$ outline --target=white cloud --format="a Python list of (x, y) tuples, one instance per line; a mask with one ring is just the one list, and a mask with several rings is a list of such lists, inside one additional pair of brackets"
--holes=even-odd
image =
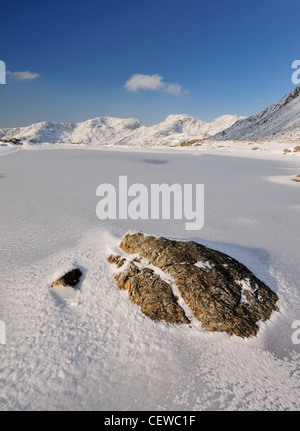
[(127, 81), (124, 86), (128, 91), (133, 92), (137, 92), (141, 90), (146, 90), (157, 91), (161, 90), (166, 93), (174, 95), (179, 95), (186, 94), (188, 91), (183, 91), (181, 86), (176, 83), (167, 83), (163, 81), (163, 77), (157, 74), (152, 75), (138, 74), (133, 74)]
[(187, 94), (188, 92), (188, 90), (184, 90), (183, 91), (182, 86), (178, 85), (180, 84), (174, 83), (173, 84), (169, 84), (165, 86), (164, 91), (165, 92), (174, 95), (178, 95)]
[(136, 92), (140, 90), (149, 90), (156, 91), (162, 88), (164, 85), (162, 81), (163, 78), (157, 74), (151, 75), (138, 74), (134, 74), (125, 84), (125, 88), (129, 91)]
[(33, 73), (29, 71), (12, 72), (8, 71), (7, 70), (7, 75), (18, 80), (23, 81), (28, 80), (32, 80), (36, 79), (41, 76), (37, 73)]

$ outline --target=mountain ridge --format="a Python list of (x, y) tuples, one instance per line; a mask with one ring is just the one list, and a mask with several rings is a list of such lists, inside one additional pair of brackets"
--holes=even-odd
[(150, 126), (143, 126), (139, 120), (135, 118), (130, 118), (124, 119), (113, 117), (99, 117), (82, 122), (76, 123), (63, 123), (46, 121), (23, 127), (0, 129), (0, 140), (7, 140), (14, 138), (24, 141), (34, 143), (80, 143), (90, 145), (102, 145), (106, 144), (115, 145), (168, 145), (171, 143), (179, 143), (186, 139), (200, 138), (205, 138), (229, 127), (242, 117), (227, 115), (217, 118), (209, 123), (185, 114), (169, 115), (163, 122)]
[(296, 140), (300, 138), (300, 85), (291, 92), (286, 95), (280, 100), (256, 115), (248, 117), (237, 122), (227, 129), (220, 132), (210, 138), (211, 139), (222, 140), (241, 140), (258, 139), (281, 140)]
[(223, 115), (210, 122), (206, 122), (198, 118), (185, 114), (172, 114), (160, 123), (149, 126), (143, 126), (139, 120), (135, 118), (99, 117), (76, 123), (63, 123), (46, 121), (23, 127), (0, 129), (0, 140), (15, 139), (31, 143), (77, 143), (94, 146), (101, 145), (148, 146), (177, 146), (181, 144), (204, 139), (220, 141), (230, 140), (245, 141), (254, 139), (259, 140), (300, 140), (300, 85), (280, 100), (256, 115), (248, 117), (243, 117), (235, 115)]

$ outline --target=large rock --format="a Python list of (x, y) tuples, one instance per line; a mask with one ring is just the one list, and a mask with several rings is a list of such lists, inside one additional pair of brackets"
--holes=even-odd
[[(140, 306), (144, 314), (154, 320), (160, 321), (163, 320), (169, 323), (180, 324), (189, 323), (189, 319), (185, 315), (183, 309), (178, 305), (177, 300), (173, 293), (169, 284), (165, 281), (161, 279), (159, 275), (155, 274), (153, 270), (149, 268), (141, 268), (138, 261), (136, 260), (128, 262), (125, 269), (118, 274), (115, 278), (119, 289), (123, 289), (128, 291), (128, 295), (130, 300)], [(117, 256), (111, 256), (107, 259), (111, 263), (115, 263), (120, 269), (127, 260)]]
[[(120, 248), (128, 254), (124, 256), (110, 256), (109, 261), (116, 264), (119, 268), (116, 280), (119, 288), (128, 290), (130, 299), (141, 307), (144, 313), (155, 320), (164, 320), (170, 323), (188, 323), (189, 321), (182, 308), (178, 305), (177, 298), (172, 291), (172, 281), (176, 286), (183, 300), (195, 317), (200, 320), (203, 328), (209, 331), (226, 332), (230, 335), (236, 335), (244, 338), (256, 335), (259, 328), (257, 322), (268, 320), (273, 312), (278, 310), (276, 303), (278, 299), (277, 295), (242, 264), (225, 254), (191, 241), (174, 241), (138, 233), (126, 235), (120, 243)], [(163, 281), (160, 274), (167, 274)]]

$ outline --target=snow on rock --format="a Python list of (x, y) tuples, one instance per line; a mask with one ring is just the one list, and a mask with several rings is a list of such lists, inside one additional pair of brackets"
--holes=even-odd
[[(211, 249), (192, 241), (176, 241), (137, 233), (124, 235), (119, 248), (127, 253), (141, 255), (133, 260), (115, 276), (118, 288), (127, 290), (129, 299), (141, 307), (143, 313), (154, 320), (176, 324), (189, 323), (190, 321), (184, 313), (184, 308), (179, 305), (177, 296), (172, 293), (172, 284), (166, 281), (150, 267), (140, 267), (141, 257), (148, 259), (149, 263), (173, 278), (181, 297), (193, 314), (201, 323), (204, 329), (214, 332), (224, 332), (244, 338), (255, 336), (259, 329), (257, 322), (268, 320), (274, 311), (278, 311), (276, 304), (278, 298), (276, 294), (261, 281), (254, 276), (245, 266), (221, 252)], [(117, 265), (121, 270), (126, 260), (125, 256), (109, 256), (108, 261)], [(206, 261), (205, 265), (196, 265)]]
[(186, 316), (183, 310), (178, 303), (172, 291), (171, 286), (150, 268), (140, 264), (140, 259), (132, 260), (125, 266), (125, 270), (122, 268), (126, 260), (120, 256), (109, 256), (108, 261), (115, 264), (122, 269), (115, 277), (116, 282), (119, 289), (128, 291), (128, 295), (131, 301), (140, 306), (143, 313), (152, 319), (158, 321), (164, 321), (168, 323), (179, 324), (188, 324), (189, 320)]
[[(72, 306), (78, 305), (78, 298), (80, 294), (80, 284), (83, 274), (79, 268), (72, 265), (72, 267), (56, 278), (51, 284), (51, 293), (54, 294), (59, 301), (66, 303)], [(60, 267), (60, 272), (62, 269)]]
[(285, 96), (278, 102), (269, 107), (259, 114), (238, 121), (226, 130), (224, 130), (214, 136), (213, 139), (226, 140), (231, 140), (268, 139), (272, 140), (276, 139), (295, 140), (300, 139), (300, 86)]

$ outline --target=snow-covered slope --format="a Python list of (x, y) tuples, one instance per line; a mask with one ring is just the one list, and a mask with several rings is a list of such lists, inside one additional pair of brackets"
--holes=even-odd
[(213, 135), (232, 126), (238, 121), (245, 119), (247, 117), (229, 115), (226, 115), (219, 117), (214, 120), (210, 123), (208, 123), (208, 126), (206, 132), (206, 136), (204, 137), (208, 137)]
[(252, 116), (237, 122), (228, 129), (221, 132), (211, 138), (222, 140), (226, 139), (241, 140), (255, 139), (284, 140), (295, 140), (300, 138), (300, 86), (294, 90), (279, 101), (268, 108), (256, 116)]
[(216, 119), (210, 123), (205, 122), (197, 118), (186, 115), (170, 115), (162, 122), (156, 125), (147, 127), (141, 125), (140, 121), (134, 118), (124, 119), (109, 117), (101, 117), (89, 120), (79, 123), (65, 123), (43, 122), (24, 127), (5, 129), (0, 130), (0, 139), (8, 140), (14, 138), (33, 143), (79, 143), (89, 145), (117, 144), (124, 145), (153, 146), (178, 144), (187, 140), (206, 138), (229, 127), (242, 117), (227, 115)]
[(110, 117), (101, 117), (78, 123), (66, 123), (42, 122), (25, 127), (5, 129), (0, 130), (0, 139), (7, 139), (14, 138), (35, 143), (47, 143), (51, 142), (60, 143), (73, 143), (96, 144), (115, 143), (132, 132), (132, 131), (142, 126), (139, 120), (132, 118), (126, 119), (122, 119)]
[(182, 142), (206, 138), (229, 127), (242, 117), (227, 115), (218, 118), (212, 121), (211, 123), (205, 122), (197, 118), (186, 115), (169, 115), (164, 121), (156, 125), (149, 127), (145, 127), (143, 126), (136, 130), (130, 135), (121, 140), (118, 144), (146, 146), (177, 145)]

